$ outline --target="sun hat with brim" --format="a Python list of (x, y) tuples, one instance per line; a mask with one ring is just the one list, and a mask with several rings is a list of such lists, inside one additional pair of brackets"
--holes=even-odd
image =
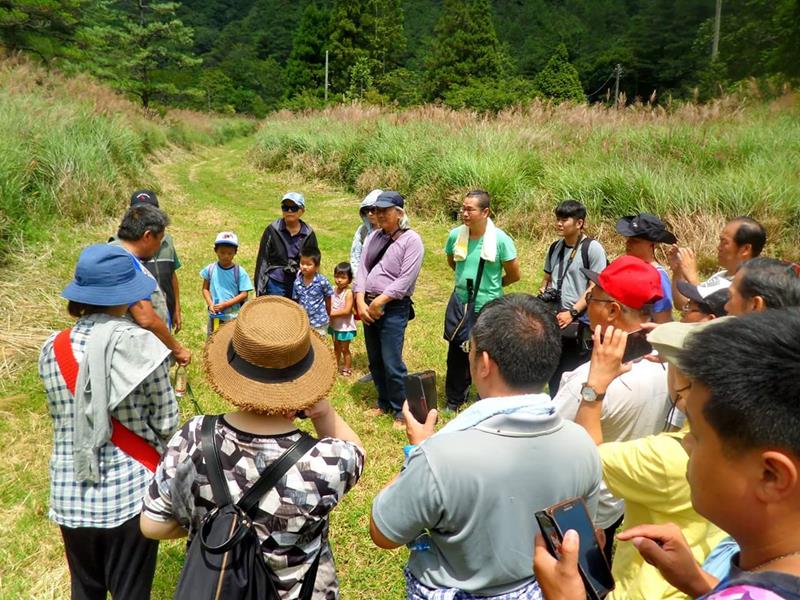
[(615, 228), (618, 233), (626, 237), (632, 237), (641, 238), (656, 243), (664, 243), (673, 244), (677, 242), (677, 238), (672, 232), (668, 231), (665, 224), (656, 216), (649, 213), (639, 213), (638, 215), (626, 216), (619, 219), (616, 224)]
[(240, 409), (263, 414), (278, 414), (307, 409), (328, 395), (336, 376), (336, 362), (334, 354), (322, 338), (311, 330), (307, 315), (297, 303), (282, 297), (262, 296), (245, 304), (236, 319), (218, 329), (207, 342), (204, 359), (207, 377), (212, 387), (224, 398)]
[(691, 336), (705, 328), (735, 317), (723, 317), (698, 323), (669, 322), (659, 325), (647, 335), (647, 341), (657, 350), (659, 355), (667, 361), (680, 367), (678, 357), (681, 350), (683, 350)]
[(648, 304), (655, 303), (663, 297), (660, 274), (653, 266), (636, 257), (626, 255), (617, 258), (606, 267), (602, 272), (598, 273), (582, 267), (581, 271), (588, 279), (596, 284), (611, 297), (624, 305), (637, 310), (641, 310)]
[(107, 244), (95, 244), (84, 249), (78, 260), (73, 281), (64, 288), (61, 295), (68, 300), (84, 304), (107, 307), (134, 303), (149, 297), (156, 290), (156, 280), (147, 275), (133, 262), (137, 259), (121, 247)]
[(726, 315), (725, 305), (729, 297), (729, 288), (732, 282), (728, 279), (722, 278), (718, 278), (695, 286), (681, 279), (677, 283), (678, 290), (682, 295), (698, 304), (704, 312), (720, 317)]

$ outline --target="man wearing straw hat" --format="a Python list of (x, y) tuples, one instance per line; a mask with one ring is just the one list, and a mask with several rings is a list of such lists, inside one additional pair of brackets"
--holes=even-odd
[(260, 499), (253, 518), (265, 559), (274, 574), (274, 582), (283, 600), (298, 599), (305, 575), (317, 567), (315, 591), (326, 598), (338, 598), (338, 586), (332, 552), (328, 542), (328, 514), (358, 480), (362, 472), (365, 453), (359, 437), (336, 412), (326, 398), (338, 372), (335, 357), (322, 339), (312, 333), (305, 311), (295, 303), (280, 296), (263, 296), (246, 304), (235, 321), (212, 335), (205, 350), (205, 368), (211, 386), (235, 408), (220, 417), (198, 416), (186, 422), (169, 443), (144, 502), (141, 526), (145, 535), (158, 540), (196, 534), (202, 518), (216, 506), (202, 451), (201, 434), (212, 418), (209, 434), (216, 439), (222, 471), (233, 502), (237, 502), (267, 468), (302, 436), (293, 420), (301, 410), (310, 419), (320, 440)]

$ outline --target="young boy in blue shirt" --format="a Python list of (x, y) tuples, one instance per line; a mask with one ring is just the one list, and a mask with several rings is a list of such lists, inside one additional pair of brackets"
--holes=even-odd
[(333, 294), (333, 287), (327, 278), (319, 272), (321, 257), (319, 250), (315, 248), (303, 248), (300, 254), (299, 271), (294, 282), (292, 296), (306, 311), (312, 329), (323, 338), (327, 338), (327, 330), (330, 318), (331, 308), (331, 298)]
[(203, 279), (203, 295), (208, 306), (209, 316), (207, 332), (208, 336), (220, 325), (236, 317), (242, 304), (246, 301), (249, 291), (255, 289), (246, 271), (233, 262), (238, 250), (238, 238), (234, 232), (224, 231), (218, 234), (215, 241), (214, 249), (218, 260), (201, 269), (200, 274)]

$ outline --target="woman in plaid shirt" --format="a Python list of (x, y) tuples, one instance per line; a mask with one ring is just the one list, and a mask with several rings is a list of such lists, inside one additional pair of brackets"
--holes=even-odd
[(77, 319), (73, 328), (50, 335), (41, 350), (38, 369), (45, 387), (54, 430), (54, 443), (50, 466), (51, 487), (49, 517), (60, 526), (70, 571), (72, 599), (105, 599), (108, 591), (115, 599), (149, 599), (155, 567), (158, 542), (143, 538), (138, 526), (138, 513), (155, 465), (166, 441), (178, 425), (178, 407), (168, 377), (168, 350), (154, 335), (126, 318), (128, 305), (150, 296), (156, 282), (135, 268), (129, 255), (119, 247), (98, 244), (85, 249), (79, 258), (74, 279), (61, 294), (68, 302), (68, 312)]

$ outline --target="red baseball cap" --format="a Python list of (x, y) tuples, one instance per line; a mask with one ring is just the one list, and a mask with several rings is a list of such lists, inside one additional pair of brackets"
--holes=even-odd
[(638, 258), (626, 255), (618, 258), (609, 264), (600, 274), (581, 267), (581, 271), (611, 297), (624, 305), (640, 311), (645, 305), (653, 303), (663, 298), (660, 274), (653, 266)]

